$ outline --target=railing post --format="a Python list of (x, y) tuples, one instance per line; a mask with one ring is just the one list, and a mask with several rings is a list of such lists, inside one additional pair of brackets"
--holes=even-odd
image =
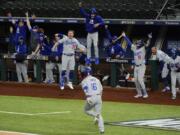
[(2, 81), (6, 81), (6, 66), (5, 59), (4, 59), (0, 56), (1, 57), (0, 60), (0, 80)]
[(116, 68), (117, 70), (117, 64), (115, 63), (111, 63), (111, 86), (113, 87), (117, 86), (116, 85), (117, 71)]
[(158, 74), (158, 65), (156, 60), (150, 60), (151, 72), (151, 89), (154, 90), (158, 90), (159, 86), (159, 80), (158, 77), (159, 79)]
[(39, 60), (34, 61), (36, 62), (36, 82), (39, 83), (42, 81), (42, 72), (41, 61)]

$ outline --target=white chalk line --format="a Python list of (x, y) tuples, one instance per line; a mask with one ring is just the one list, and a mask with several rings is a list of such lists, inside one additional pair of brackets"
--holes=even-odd
[(6, 131), (0, 130), (0, 133), (5, 134), (13, 134), (11, 135), (15, 134), (18, 135), (16, 134), (21, 135), (37, 135), (39, 134), (26, 133), (19, 132), (11, 131)]
[(53, 112), (39, 113), (26, 113), (16, 112), (4, 111), (0, 111), (0, 113), (9, 114), (16, 115), (20, 115), (31, 116), (44, 115), (48, 115), (61, 114), (67, 114), (72, 112), (70, 111), (65, 111), (57, 112)]

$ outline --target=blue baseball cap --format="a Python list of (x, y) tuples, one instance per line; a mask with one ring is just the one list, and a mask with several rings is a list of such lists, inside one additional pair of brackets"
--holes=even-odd
[(91, 14), (97, 14), (97, 12), (96, 8), (91, 8)]

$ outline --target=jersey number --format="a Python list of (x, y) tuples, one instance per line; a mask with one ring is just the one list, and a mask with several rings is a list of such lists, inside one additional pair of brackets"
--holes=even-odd
[(92, 90), (96, 91), (97, 90), (97, 86), (96, 83), (92, 83), (91, 86)]

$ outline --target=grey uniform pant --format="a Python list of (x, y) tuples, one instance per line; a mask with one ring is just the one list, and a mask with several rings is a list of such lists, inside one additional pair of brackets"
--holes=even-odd
[(147, 95), (146, 86), (145, 88), (144, 78), (146, 67), (144, 64), (143, 65), (137, 66), (135, 66), (134, 71), (134, 76), (135, 80), (136, 90), (138, 95)]
[(61, 68), (61, 64), (60, 63), (46, 62), (46, 77), (45, 81), (54, 81), (53, 73), (53, 69), (57, 66), (59, 71), (59, 75), (61, 75), (61, 70), (62, 72)]
[(98, 32), (94, 32), (96, 33), (88, 33), (87, 38), (87, 58), (88, 58), (92, 57), (91, 52), (92, 43), (94, 46), (95, 57), (98, 58), (99, 58), (98, 42)]
[(171, 83), (172, 95), (176, 97), (176, 82), (179, 83), (178, 86), (180, 85), (180, 72), (172, 71), (171, 72)]
[(100, 95), (96, 95), (92, 96), (88, 98), (87, 98), (84, 109), (85, 113), (89, 115), (94, 117), (98, 117), (99, 118), (98, 122), (98, 126), (100, 131), (104, 131), (104, 123), (103, 119), (101, 115), (102, 104), (102, 100)]
[[(27, 74), (28, 62), (26, 61), (22, 62), (16, 62), (16, 70), (18, 81), (19, 82), (23, 82), (23, 80), (24, 78), (24, 80), (27, 84), (28, 80), (28, 75)], [(22, 77), (23, 75), (23, 78)]]

